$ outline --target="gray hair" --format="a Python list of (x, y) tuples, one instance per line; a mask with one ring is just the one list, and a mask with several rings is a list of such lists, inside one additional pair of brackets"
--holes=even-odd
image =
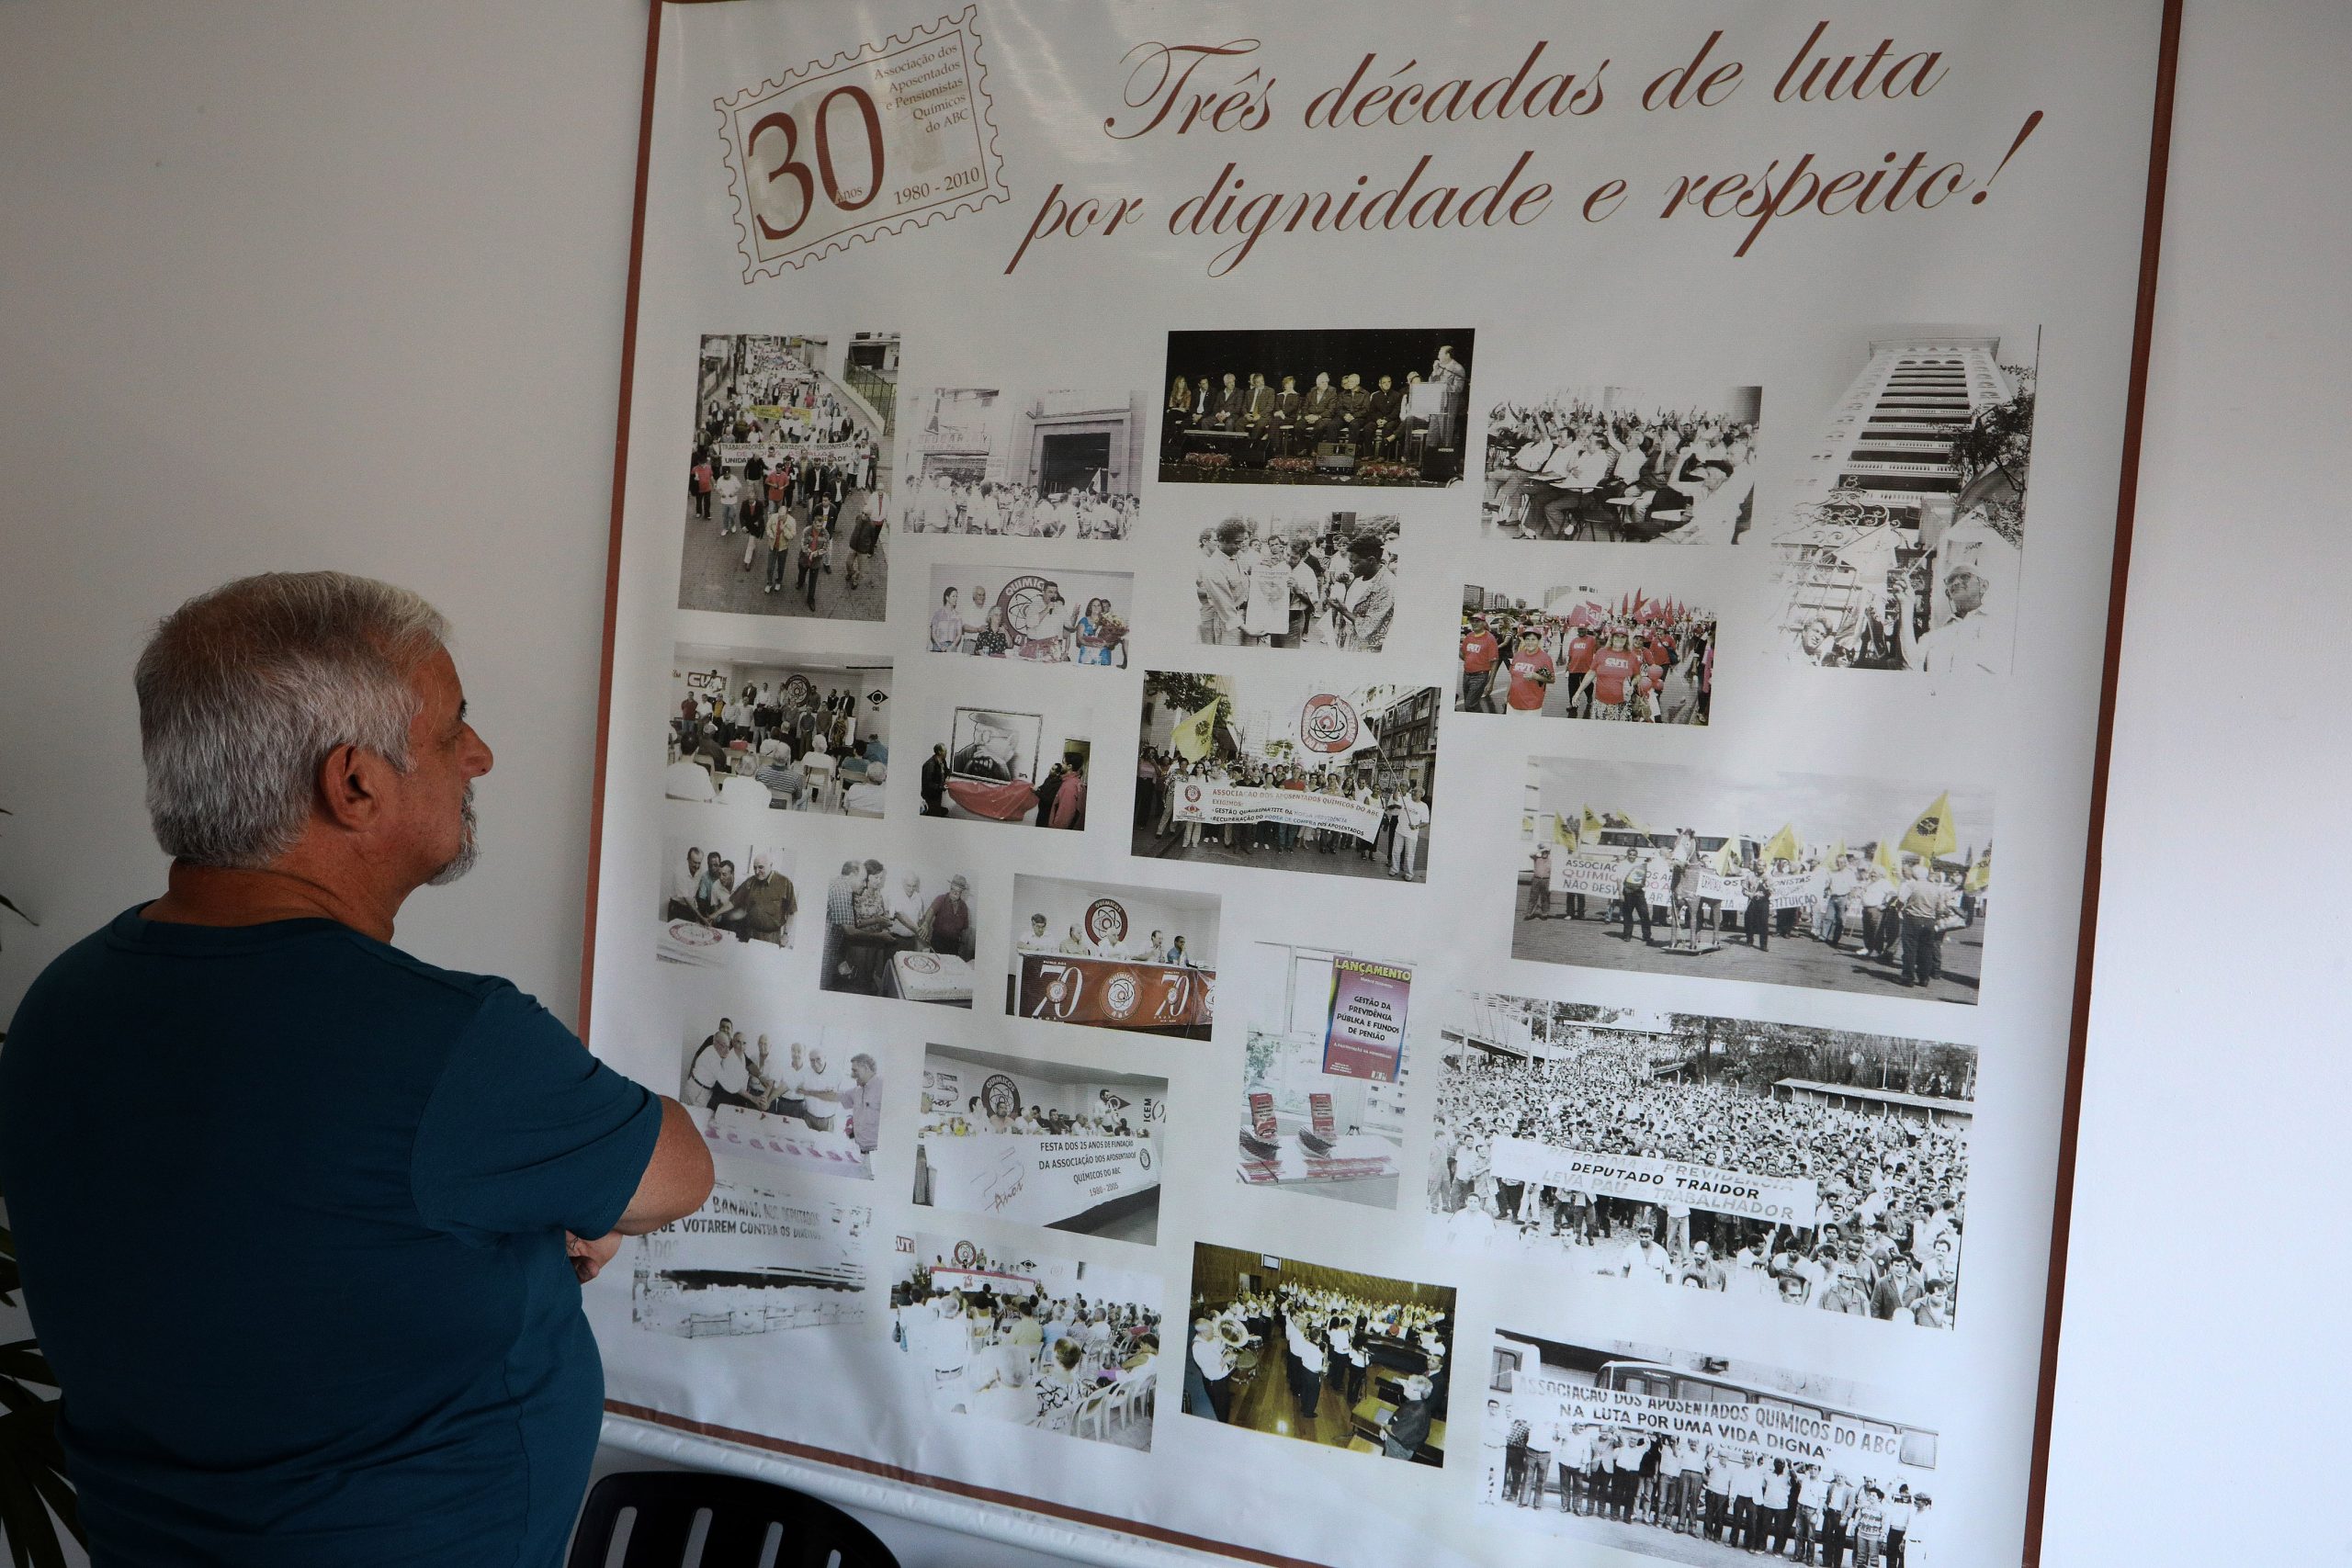
[(135, 675), (150, 817), (157, 841), (167, 854), (200, 865), (252, 869), (271, 864), (301, 837), (315, 798), (317, 771), (330, 752), (347, 744), (375, 751), (404, 773), (409, 766), (408, 732), (420, 706), (407, 678), (449, 635), (445, 618), (419, 595), (390, 584), (337, 571), (263, 574), (239, 579), (187, 601), (158, 625), (138, 660)]

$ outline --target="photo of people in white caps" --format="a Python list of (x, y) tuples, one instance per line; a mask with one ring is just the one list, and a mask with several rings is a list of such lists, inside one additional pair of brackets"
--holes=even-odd
[(942, 562), (932, 567), (927, 651), (1022, 662), (1125, 668), (1133, 611), (1134, 579), (1131, 573)]
[(1204, 645), (1379, 650), (1385, 645), (1395, 615), (1401, 526), (1396, 516), (1336, 512), (1257, 517), (1231, 516), (1201, 530), (1195, 581), (1198, 640)]
[(975, 877), (951, 862), (895, 855), (889, 864), (876, 857), (848, 856), (826, 886), (820, 983), (823, 990), (969, 1008), (974, 998), (974, 921), (978, 891)]
[(904, 525), (908, 533), (1116, 540), (1131, 537), (1136, 526), (1145, 457), (1144, 393), (1138, 390), (1030, 389), (967, 386), (911, 389), (902, 407), (899, 454)]
[(694, 432), (688, 463), (678, 608), (767, 615), (876, 621), (884, 617), (888, 574), (888, 475), (899, 345), (896, 333), (861, 333), (846, 342), (803, 334), (702, 336)]
[(1009, 971), (1006, 979), (1006, 1011), (1013, 1017), (1205, 1041), (1211, 1036), (1217, 975), (1222, 901), (1218, 895), (1045, 876), (1015, 875)]
[(2022, 575), (2040, 338), (2040, 328), (1910, 324), (1860, 330), (1834, 344), (1845, 389), (1820, 422), (1792, 503), (1770, 529), (1781, 597), (1778, 640), (1788, 656), (1817, 666), (1971, 676), (2007, 674), (2011, 667)]
[(1355, 329), (1337, 330), (1171, 332), (1169, 335), (1159, 474), (1160, 481), (1438, 486), (1457, 483), (1464, 475), (1473, 340), (1469, 329)]
[(863, 1323), (869, 1314), (867, 1239), (872, 1223), (871, 1205), (827, 1193), (771, 1171), (753, 1171), (723, 1160), (711, 1196), (698, 1212), (638, 1238), (632, 1247), (631, 1319), (639, 1329), (689, 1338), (743, 1336)]
[(1434, 801), (1440, 689), (1379, 682), (1337, 687), (1269, 670), (1238, 676), (1151, 670), (1145, 675), (1131, 852), (1154, 859), (1422, 883)]
[(925, 1053), (911, 1201), (920, 1205), (1151, 1246), (1157, 1238), (1161, 1183), (1165, 1170), (1168, 1079), (1030, 1056), (1017, 1056), (933, 1043)]
[(1734, 545), (1750, 532), (1762, 395), (1758, 386), (1558, 384), (1545, 375), (1510, 384), (1488, 413), (1483, 528), (1491, 536), (1527, 540)]
[(1979, 1001), (1989, 911), (1995, 798), (1988, 789), (1766, 772), (1736, 777), (1687, 767), (1531, 757), (1521, 820), (1529, 841), (1511, 885), (1515, 959), (1894, 996), (1970, 1005)]
[(1561, 584), (1528, 593), (1502, 588), (1464, 587), (1459, 646), (1456, 711), (1701, 727), (1710, 722), (1718, 624), (1713, 610), (1656, 587), (1611, 590), (1589, 584)]
[(1484, 1407), (1478, 1422), (1480, 1506), (1492, 1516), (1545, 1533), (1689, 1565), (1726, 1564), (1762, 1556), (1822, 1568), (1936, 1568), (1939, 1539), (1939, 1432), (1905, 1418), (1884, 1391), (1841, 1377), (1639, 1341), (1568, 1342), (1498, 1326), (1488, 1346)]
[(1438, 1100), (1426, 1182), (1430, 1235), (1439, 1245), (1643, 1286), (1710, 1292), (1741, 1313), (1798, 1307), (1933, 1329), (1956, 1324), (1978, 1059), (1974, 1047), (1752, 1021), (1457, 991), (1432, 999), (1439, 1015)]
[(775, 831), (769, 812), (793, 811), (881, 818), (889, 761), (894, 669), (888, 656), (784, 652), (768, 649), (682, 643), (674, 645), (669, 694), (663, 794), (671, 799), (713, 805), (739, 814), (738, 829), (756, 834)]

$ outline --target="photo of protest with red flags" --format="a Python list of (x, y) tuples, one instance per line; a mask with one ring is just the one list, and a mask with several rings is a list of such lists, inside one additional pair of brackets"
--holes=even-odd
[(1716, 615), (1677, 594), (1633, 589), (1613, 593), (1583, 583), (1545, 587), (1531, 598), (1502, 588), (1464, 587), (1454, 706), (1457, 712), (1701, 726), (1710, 723), (1718, 630)]

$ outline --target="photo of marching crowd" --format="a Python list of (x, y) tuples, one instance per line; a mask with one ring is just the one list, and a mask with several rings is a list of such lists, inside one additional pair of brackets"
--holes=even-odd
[(1737, 544), (1751, 524), (1762, 389), (1752, 386), (1692, 389), (1586, 385), (1527, 396), (1510, 395), (1495, 404), (1488, 417), (1483, 528), (1490, 535), (1526, 540), (1598, 540), (1632, 543)]
[[(673, 653), (663, 792), (667, 797), (757, 812), (798, 811), (879, 818), (884, 815), (893, 670), (888, 657), (785, 653), (770, 650), (678, 643)], [(746, 825), (755, 833), (765, 830), (763, 818), (750, 818)]]
[(1782, 606), (1779, 639), (1791, 657), (1817, 666), (1975, 675), (2009, 671), (2020, 585), (2040, 330), (1911, 325), (1871, 330), (1843, 347), (1860, 362), (1812, 446), (1791, 508), (1773, 537)]
[(1394, 619), (1400, 527), (1396, 516), (1332, 513), (1264, 519), (1231, 517), (1201, 531), (1196, 584), (1199, 642), (1207, 645), (1381, 650)]
[(1979, 999), (1989, 906), (1994, 797), (1988, 790), (1944, 790), (1921, 807), (1932, 786), (1852, 778), (1777, 773), (1734, 777), (1679, 767), (1531, 757), (1521, 823), (1533, 840), (1513, 884), (1513, 957), (1544, 962), (1881, 994), (1972, 1005)]
[(698, 1212), (639, 1238), (634, 1248), (632, 1321), (639, 1329), (691, 1338), (749, 1335), (860, 1323), (867, 1316), (865, 1237), (871, 1224), (871, 1207), (773, 1184), (773, 1177), (750, 1179), (723, 1160), (711, 1196)]
[(1117, 540), (1133, 536), (1144, 465), (1144, 393), (1137, 391), (1013, 390), (967, 387), (917, 389), (910, 394), (899, 447), (902, 518), (908, 533)]
[(1365, 1274), (1230, 1247), (1198, 1244), (1193, 1250), (1190, 1340), (1182, 1407), (1185, 1413), (1236, 1427), (1435, 1467), (1446, 1461), (1450, 1359), (1455, 1328), (1453, 1288)]
[(1581, 1346), (1498, 1327), (1493, 1337), (1480, 1444), (1484, 1469), (1480, 1503), (1524, 1527), (1685, 1564), (1724, 1563), (1759, 1555), (1815, 1568), (1933, 1568), (1947, 1561), (1937, 1549), (1939, 1434), (1888, 1415), (1885, 1393), (1842, 1378), (1628, 1340)]
[(1214, 482), (1448, 485), (1463, 478), (1473, 340), (1469, 330), (1366, 330), (1170, 332), (1159, 477), (1162, 482)]
[(946, 739), (934, 743), (920, 776), (924, 815), (960, 820), (985, 821), (1077, 831), (1084, 829), (1089, 793), (1092, 708), (1068, 704), (1049, 691), (1023, 697), (1040, 712), (963, 705), (952, 708)]
[(823, 990), (969, 1008), (974, 998), (974, 881), (967, 873), (900, 859), (895, 871), (879, 859), (851, 856), (826, 887), (824, 942), (819, 981)]
[(885, 615), (888, 456), (894, 412), (899, 340), (896, 333), (858, 333), (837, 360), (827, 339), (808, 336), (708, 335), (702, 337), (695, 435), (687, 468), (687, 502), (678, 601), (679, 609), (877, 621)]
[(999, 1251), (968, 1237), (922, 1234), (897, 1237), (897, 1271), (890, 1296), (893, 1344), (924, 1390), (927, 1407), (1148, 1451), (1160, 1359), (1160, 1284), (1157, 1276), (1065, 1256), (1038, 1256), (1041, 1249), (1025, 1242)]
[(1703, 727), (1710, 721), (1717, 625), (1715, 614), (1668, 593), (1652, 595), (1640, 588), (1613, 594), (1586, 584), (1544, 588), (1532, 599), (1501, 589), (1464, 587), (1456, 711)]
[(811, 1173), (870, 1179), (881, 1126), (883, 1085), (875, 1051), (844, 1028), (792, 1020), (760, 990), (744, 987), (699, 997), (688, 1006), (682, 1023), (680, 1102), (690, 1111), (714, 1154), (743, 1156)]
[(1041, 663), (1125, 668), (1133, 603), (1133, 574), (941, 563), (932, 567), (928, 651)]
[(1006, 987), (1006, 1008), (1010, 1016), (1206, 1041), (1213, 1022), (1222, 906), (1218, 896), (1175, 889), (1116, 886), (1044, 876), (1017, 875), (1013, 891), (1014, 923)]
[(1404, 1075), (1412, 969), (1404, 964), (1318, 948), (1269, 942), (1253, 944), (1243, 978), (1247, 1019), (1237, 1170), (1239, 1181), (1393, 1210), (1397, 1201), (1406, 1113)]
[(1139, 857), (1417, 882), (1427, 878), (1421, 852), (1431, 820), (1439, 710), (1444, 701), (1439, 688), (1375, 684), (1337, 690), (1263, 674), (1235, 676), (1151, 670), (1145, 676), (1132, 852)]
[(967, 1050), (933, 1043), (925, 1055), (911, 1201), (916, 1204), (1150, 1246), (1157, 1240), (1168, 1089), (1167, 1078), (1114, 1072), (1063, 1062)]
[(1744, 1309), (1769, 1303), (1939, 1329), (1955, 1325), (1978, 1054), (1970, 1047), (1703, 1015), (1661, 1014), (1495, 994), (1455, 992), (1445, 998), (1428, 1194), (1432, 1233), (1442, 1245), (1643, 1285), (1717, 1292)]

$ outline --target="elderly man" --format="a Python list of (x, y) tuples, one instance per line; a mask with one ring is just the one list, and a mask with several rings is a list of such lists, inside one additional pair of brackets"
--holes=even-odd
[[(598, 1063), (562, 1024), (506, 980), (434, 968), (390, 945), (399, 909), (420, 886), (455, 881), (475, 858), (471, 785), (493, 760), (470, 724), (442, 617), (412, 592), (321, 571), (246, 578), (189, 601), (159, 625), (136, 671), (152, 825), (171, 863), (164, 896), (134, 906), (51, 963), (23, 1000), (0, 1064), (0, 1160), (28, 1305), (62, 1392), (59, 1430), (96, 1562), (556, 1564), (599, 1436), (604, 1382), (579, 1293), (628, 1235), (649, 1232), (698, 1209), (713, 1183), (709, 1154), (684, 1110)], [(91, 1040), (107, 1040), (108, 1071), (91, 1071)]]

